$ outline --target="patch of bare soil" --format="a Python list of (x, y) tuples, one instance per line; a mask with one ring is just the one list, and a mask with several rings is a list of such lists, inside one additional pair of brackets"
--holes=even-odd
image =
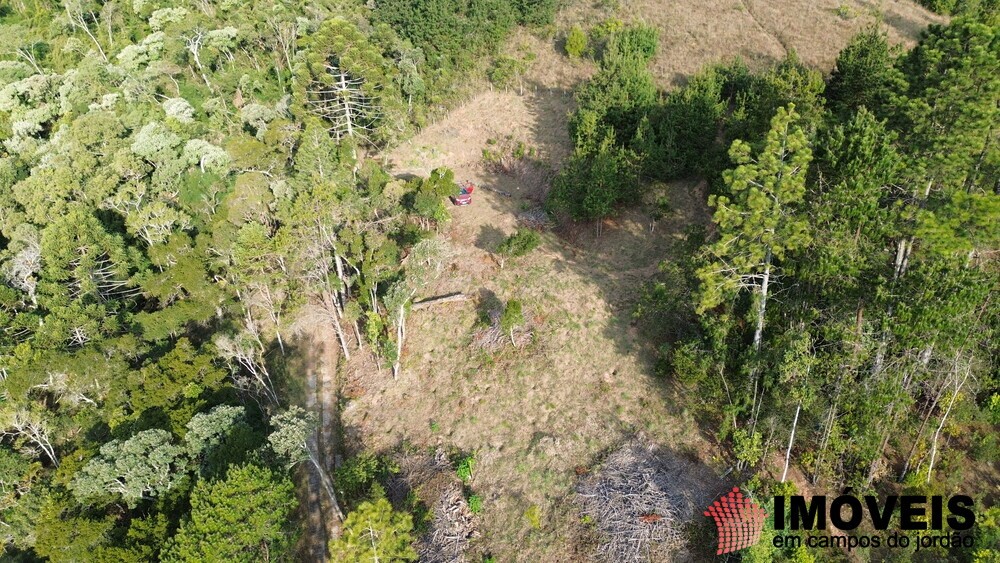
[(445, 118), (427, 127), (418, 135), (402, 144), (385, 157), (396, 174), (426, 175), (436, 167), (446, 166), (456, 171), (456, 180), (476, 179), (481, 166), (483, 151), (490, 141), (509, 137), (530, 145), (538, 151), (538, 159), (557, 167), (567, 158), (571, 147), (567, 126), (568, 115), (574, 107), (572, 94), (567, 90), (539, 88), (521, 95), (517, 92), (496, 90), (482, 92), (457, 108)]

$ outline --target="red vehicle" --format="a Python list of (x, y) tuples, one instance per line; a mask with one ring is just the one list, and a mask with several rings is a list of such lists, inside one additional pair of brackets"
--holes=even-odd
[(472, 204), (472, 194), (475, 188), (475, 187), (471, 182), (467, 181), (458, 186), (459, 188), (459, 193), (450, 197), (453, 204), (457, 206), (462, 206)]

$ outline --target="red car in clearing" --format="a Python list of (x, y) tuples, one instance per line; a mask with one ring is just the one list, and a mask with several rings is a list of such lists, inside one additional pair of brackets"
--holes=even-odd
[(476, 187), (469, 181), (466, 181), (459, 185), (459, 193), (450, 197), (453, 204), (457, 206), (462, 206), (472, 204), (472, 194)]

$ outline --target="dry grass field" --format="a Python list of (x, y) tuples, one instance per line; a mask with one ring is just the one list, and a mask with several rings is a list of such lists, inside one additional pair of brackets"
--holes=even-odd
[(752, 64), (768, 64), (784, 57), (790, 50), (794, 50), (804, 62), (826, 72), (832, 68), (838, 52), (859, 29), (880, 21), (887, 30), (891, 41), (909, 46), (927, 25), (945, 20), (913, 2), (902, 0), (699, 0), (695, 3), (658, 0), (621, 0), (616, 10), (585, 4), (565, 11), (561, 17), (562, 28), (578, 23), (585, 29), (614, 14), (625, 21), (642, 22), (660, 30), (660, 48), (652, 67), (655, 76), (665, 85), (680, 83), (707, 64), (739, 57)]
[[(572, 88), (593, 72), (593, 62), (571, 62), (558, 51), (559, 35), (572, 24), (592, 25), (611, 15), (645, 22), (660, 29), (661, 52), (654, 61), (654, 73), (665, 87), (677, 83), (706, 64), (739, 56), (755, 64), (768, 64), (794, 49), (805, 62), (828, 72), (837, 53), (857, 30), (881, 17), (894, 40), (909, 44), (935, 17), (912, 3), (899, 1), (773, 0), (700, 0), (696, 3), (655, 0), (624, 0), (616, 7), (579, 5), (561, 13), (555, 39), (542, 39), (523, 32), (511, 42), (511, 50), (535, 52), (537, 60), (527, 75), (523, 93), (484, 90), (385, 157), (397, 175), (426, 174), (438, 165), (455, 169), (457, 178), (505, 192), (477, 191), (473, 206), (452, 209), (452, 220), (439, 235), (452, 251), (444, 275), (417, 299), (460, 290), (473, 299), (415, 311), (410, 318), (403, 370), (395, 381), (389, 371), (358, 360), (346, 364), (347, 400), (340, 416), (351, 445), (390, 451), (403, 446), (425, 451), (449, 447), (476, 454), (477, 463), (470, 486), (484, 501), (470, 562), (490, 553), (499, 561), (577, 561), (590, 559), (593, 537), (581, 520), (573, 492), (578, 473), (591, 470), (609, 450), (638, 433), (702, 467), (706, 490), (724, 486), (721, 476), (728, 466), (710, 436), (700, 431), (676, 390), (654, 375), (651, 351), (633, 324), (632, 312), (643, 283), (655, 273), (658, 264), (679, 252), (678, 242), (687, 225), (709, 221), (702, 186), (692, 181), (651, 188), (651, 192), (667, 194), (675, 211), (656, 222), (640, 207), (606, 223), (600, 238), (591, 225), (545, 233), (540, 249), (501, 268), (490, 255), (498, 242), (517, 227), (519, 214), (537, 207), (544, 196), (544, 181), (493, 174), (481, 166), (482, 152), (489, 139), (512, 137), (538, 149), (538, 158), (556, 170), (571, 150), (565, 120), (573, 107)], [(527, 345), (488, 352), (471, 344), (479, 307), (494, 298), (522, 300), (533, 337)]]

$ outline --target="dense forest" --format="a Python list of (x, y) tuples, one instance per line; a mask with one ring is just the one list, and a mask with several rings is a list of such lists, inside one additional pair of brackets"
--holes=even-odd
[[(400, 370), (411, 304), (422, 288), (441, 275), (446, 252), (436, 234), (447, 221), (456, 177), (443, 167), (422, 178), (396, 179), (373, 155), (404, 140), (461, 97), (467, 76), (481, 74), (517, 26), (542, 27), (554, 21), (556, 0), (330, 0), (260, 3), (219, 0), (13, 0), (0, 5), (0, 555), (13, 561), (294, 561), (301, 529), (293, 478), (297, 465), (314, 465), (343, 524), (329, 547), (334, 561), (416, 560), (412, 542), (428, 515), (414, 504), (390, 503), (378, 479), (394, 470), (386, 459), (362, 454), (337, 468), (322, 467), (310, 437), (318, 421), (288, 398), (297, 375), (286, 368), (287, 336), (306, 313), (333, 326), (343, 358), (367, 353), (393, 375)], [(688, 232), (686, 261), (665, 263), (645, 291), (636, 316), (658, 346), (662, 377), (685, 388), (700, 421), (712, 428), (750, 488), (786, 490), (755, 477), (755, 468), (776, 451), (821, 487), (945, 494), (976, 483), (976, 466), (1000, 462), (1000, 306), (1000, 129), (1000, 18), (992, 2), (930, 2), (931, 9), (957, 15), (946, 25), (932, 26), (908, 52), (892, 46), (878, 25), (861, 33), (843, 50), (828, 78), (791, 55), (767, 69), (753, 69), (739, 61), (708, 67), (681, 87), (663, 92), (647, 67), (660, 45), (656, 30), (637, 24), (565, 41), (570, 55), (593, 58), (598, 70), (576, 93), (577, 108), (570, 119), (573, 154), (553, 181), (546, 207), (555, 220), (585, 222), (597, 229), (628, 205), (638, 185), (696, 177), (708, 180), (712, 226)], [(1000, 541), (1000, 516), (991, 512), (976, 533)], [(763, 544), (748, 559), (796, 557)], [(506, 244), (537, 246), (535, 233), (525, 230)], [(974, 555), (984, 561), (1000, 556), (1000, 547), (984, 547)]]

